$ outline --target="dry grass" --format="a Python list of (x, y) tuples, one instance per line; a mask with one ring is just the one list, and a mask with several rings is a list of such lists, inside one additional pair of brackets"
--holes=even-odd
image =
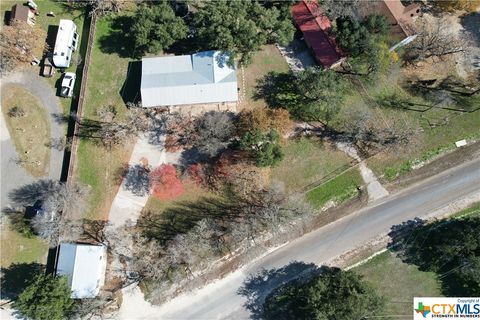
[[(2, 94), (1, 101), (3, 114), (6, 121), (9, 132), (15, 146), (22, 167), (33, 176), (38, 177), (46, 175), (48, 171), (50, 156), (50, 148), (45, 145), (49, 142), (50, 134), (50, 129), (46, 112), (40, 101), (20, 85), (12, 84), (7, 84), (2, 90)], [(22, 116), (14, 117), (8, 115), (9, 110), (14, 107), (22, 108), (25, 114)]]

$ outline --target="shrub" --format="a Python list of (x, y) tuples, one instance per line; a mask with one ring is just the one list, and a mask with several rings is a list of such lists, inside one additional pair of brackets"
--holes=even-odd
[(183, 185), (180, 179), (178, 178), (176, 169), (174, 165), (163, 164), (151, 172), (150, 177), (150, 181), (153, 195), (162, 200), (171, 200), (176, 198), (181, 195), (184, 191)]

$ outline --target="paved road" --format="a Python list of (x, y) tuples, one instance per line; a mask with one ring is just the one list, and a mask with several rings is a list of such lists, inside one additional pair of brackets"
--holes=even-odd
[[(135, 310), (128, 302), (129, 296), (124, 296), (126, 311), (120, 314), (120, 318), (141, 319), (246, 319), (252, 316), (245, 306), (247, 298), (238, 293), (244, 282), (251, 275), (256, 274), (263, 269), (269, 269), (282, 267), (294, 261), (311, 262), (320, 264), (356, 247), (360, 244), (372, 239), (376, 236), (389, 230), (391, 226), (416, 217), (423, 217), (442, 207), (464, 196), (480, 193), (480, 158), (426, 180), (398, 194), (385, 198), (381, 202), (350, 215), (334, 223), (321, 228), (286, 245), (242, 269), (213, 284), (207, 286), (190, 294), (178, 297), (159, 307), (150, 306), (145, 304)], [(136, 312), (129, 314), (128, 309)], [(267, 285), (266, 290), (270, 289)]]
[[(63, 124), (57, 122), (53, 115), (63, 113), (59, 98), (55, 96), (55, 89), (43, 78), (31, 70), (27, 71), (21, 72), (10, 75), (2, 80), (2, 86), (11, 83), (20, 84), (41, 101), (47, 112), (50, 125), (50, 129), (51, 137), (56, 139), (64, 137), (65, 133)], [(17, 154), (14, 146), (7, 129), (5, 121), (0, 113), (1, 159), (1, 181), (0, 203), (2, 208), (9, 204), (8, 193), (12, 190), (21, 186), (37, 180), (27, 173), (22, 167), (18, 165), (11, 159), (17, 159)], [(63, 152), (55, 149), (51, 149), (48, 177), (55, 180), (60, 179), (63, 157)]]

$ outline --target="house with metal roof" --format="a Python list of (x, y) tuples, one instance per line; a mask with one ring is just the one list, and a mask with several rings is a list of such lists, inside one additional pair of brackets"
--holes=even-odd
[(71, 297), (75, 299), (93, 298), (97, 296), (104, 283), (107, 261), (107, 257), (106, 246), (102, 245), (97, 245), (73, 243), (61, 243), (59, 249), (56, 268), (56, 275), (66, 276), (72, 291)]
[(341, 62), (345, 60), (344, 55), (336, 42), (335, 36), (333, 34), (331, 22), (316, 0), (302, 0), (292, 6), (291, 10), (294, 21), (297, 26), (303, 34), (307, 46), (311, 49), (316, 61), (325, 69), (337, 67)]
[(141, 102), (143, 107), (164, 107), (171, 111), (176, 107), (180, 110), (190, 107), (190, 109), (207, 105), (220, 107), (227, 105), (236, 105), (238, 98), (238, 91), (235, 67), (228, 64), (229, 56), (216, 51), (207, 51), (188, 55), (142, 58), (142, 70), (140, 91), (141, 95)]

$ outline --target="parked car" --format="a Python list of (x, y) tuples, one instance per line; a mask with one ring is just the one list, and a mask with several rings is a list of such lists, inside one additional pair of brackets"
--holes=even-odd
[(63, 97), (67, 98), (71, 98), (73, 94), (73, 90), (75, 82), (76, 77), (75, 73), (67, 72), (64, 75), (61, 85), (60, 95)]

